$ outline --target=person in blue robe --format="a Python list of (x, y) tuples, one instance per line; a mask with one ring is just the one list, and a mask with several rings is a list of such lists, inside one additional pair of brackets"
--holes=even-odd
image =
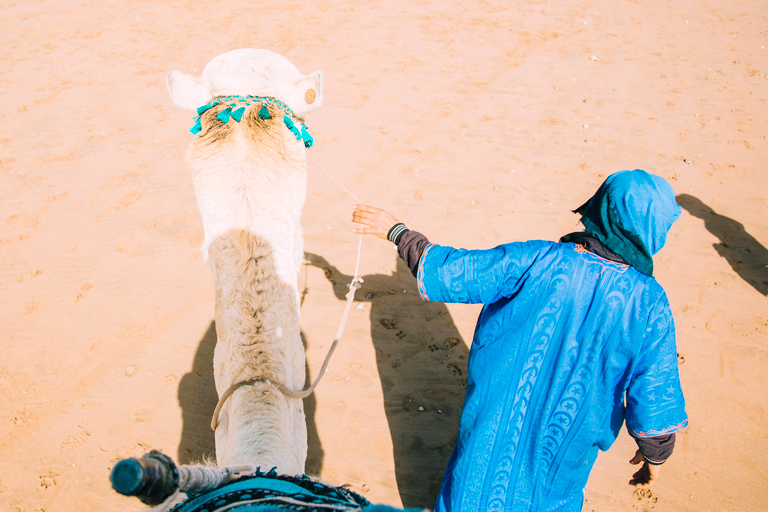
[(470, 349), (467, 389), (460, 421), (458, 442), (448, 463), (435, 507), (435, 511), (579, 511), (583, 503), (583, 490), (599, 450), (608, 450), (624, 423), (639, 447), (632, 464), (644, 463), (629, 484), (646, 488), (657, 480), (661, 464), (672, 454), (676, 433), (688, 425), (678, 371), (674, 323), (665, 291), (653, 277), (653, 256), (664, 246), (668, 232), (680, 213), (672, 187), (664, 179), (641, 170), (612, 173), (589, 200), (576, 210), (586, 231), (567, 235), (556, 242), (539, 240), (509, 243), (487, 250), (464, 250), (430, 243), (424, 235), (408, 229), (386, 210), (356, 204), (352, 220), (363, 225), (354, 232), (390, 239), (417, 279), (423, 300), (483, 304)]

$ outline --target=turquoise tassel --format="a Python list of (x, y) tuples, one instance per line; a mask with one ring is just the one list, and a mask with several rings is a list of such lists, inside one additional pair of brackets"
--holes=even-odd
[(199, 116), (195, 118), (195, 122), (194, 126), (190, 129), (190, 132), (194, 134), (198, 134), (202, 129), (201, 122)]
[(197, 114), (200, 115), (201, 115), (208, 110), (214, 106), (213, 104), (207, 104), (202, 106), (197, 109)]
[(288, 116), (284, 116), (284, 122), (291, 132), (296, 136), (296, 140), (301, 141), (302, 139), (301, 133), (294, 123)]
[(236, 122), (240, 122), (244, 112), (245, 108), (246, 107), (241, 107), (231, 112), (231, 116)]
[(228, 107), (223, 110), (217, 115), (218, 119), (223, 123), (227, 123), (229, 121), (231, 112), (231, 109), (232, 108)]
[(223, 123), (227, 123), (231, 118), (240, 123), (245, 111), (245, 106), (238, 107), (238, 103), (244, 103), (248, 106), (253, 104), (251, 100), (261, 104), (258, 114), (261, 119), (269, 119), (273, 117), (268, 105), (273, 104), (280, 108), (284, 113), (283, 120), (285, 125), (294, 135), (297, 141), (301, 141), (306, 148), (312, 148), (314, 141), (307, 128), (302, 122), (294, 122), (290, 116), (293, 115), (290, 109), (283, 103), (273, 98), (253, 96), (221, 96), (215, 98), (209, 103), (197, 108), (197, 115), (194, 126), (189, 131), (194, 134), (199, 134), (202, 130), (201, 115), (216, 106), (222, 104), (226, 106), (228, 101), (237, 100), (218, 113), (217, 118)]
[(303, 141), (306, 148), (311, 148), (313, 144), (313, 139), (309, 133), (306, 127), (307, 126), (302, 126), (301, 132)]

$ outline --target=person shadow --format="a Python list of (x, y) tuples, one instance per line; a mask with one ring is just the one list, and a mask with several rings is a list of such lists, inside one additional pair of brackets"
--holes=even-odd
[[(357, 301), (370, 303), (371, 336), (384, 398), (384, 407), (392, 441), (396, 480), (403, 507), (430, 508), (434, 505), (450, 455), (458, 439), (459, 418), (466, 389), (468, 349), (457, 329), (445, 304), (420, 299), (415, 280), (407, 266), (398, 258), (395, 274), (374, 274), (362, 276), (363, 284), (356, 297)], [(306, 263), (323, 270), (338, 300), (344, 301), (353, 276), (345, 275), (321, 256), (305, 252)]]
[(694, 196), (687, 194), (681, 194), (676, 197), (678, 204), (692, 215), (703, 220), (707, 230), (719, 239), (720, 243), (713, 244), (714, 248), (720, 256), (724, 258), (741, 278), (763, 295), (768, 296), (768, 250), (746, 231), (743, 225), (735, 220), (717, 213), (710, 207)]
[[(196, 464), (206, 461), (216, 462), (215, 445), (215, 435), (210, 426), (213, 413), (218, 401), (213, 372), (213, 356), (217, 338), (214, 321), (212, 322), (198, 345), (191, 370), (181, 378), (178, 389), (178, 399), (182, 412), (182, 431), (177, 453), (177, 461), (181, 464)], [(316, 400), (314, 394), (304, 399), (304, 409), (307, 420), (308, 450), (305, 472), (309, 475), (319, 475), (322, 468), (323, 452), (315, 422)], [(306, 382), (309, 382), (309, 369), (305, 364)], [(306, 341), (302, 331), (301, 338), (306, 350)]]

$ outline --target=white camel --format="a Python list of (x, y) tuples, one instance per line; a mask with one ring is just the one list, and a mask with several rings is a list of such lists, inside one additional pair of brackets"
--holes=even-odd
[[(217, 341), (214, 354), (214, 378), (220, 401), (213, 419), (218, 469), (204, 466), (178, 466), (159, 451), (118, 462), (109, 475), (114, 489), (165, 512), (181, 500), (180, 492), (191, 493), (178, 510), (186, 512), (244, 510), (335, 510), (341, 512), (395, 512), (390, 507), (372, 505), (364, 498), (346, 488), (327, 484), (303, 475), (307, 451), (307, 432), (301, 397), (305, 374), (304, 352), (300, 337), (297, 275), (304, 255), (300, 221), (307, 181), (305, 148), (312, 144), (302, 116), (322, 103), (322, 73), (302, 75), (288, 60), (270, 51), (241, 49), (218, 56), (207, 65), (199, 79), (173, 70), (168, 76), (168, 86), (175, 104), (198, 112), (192, 131), (196, 136), (186, 154), (204, 227), (203, 253), (213, 271)], [(354, 297), (355, 278), (350, 286), (345, 314)], [(333, 347), (341, 336), (340, 326)]]
[[(170, 93), (176, 106), (197, 111), (199, 116), (192, 130), (196, 135), (186, 154), (204, 227), (203, 253), (213, 273), (217, 340), (214, 356), (214, 375), (217, 392), (223, 400), (215, 435), (216, 455), (218, 467), (246, 464), (268, 468), (276, 467), (279, 474), (303, 475), (307, 450), (306, 424), (302, 400), (285, 396), (269, 380), (300, 391), (305, 381), (305, 357), (300, 335), (297, 275), (304, 256), (300, 217), (305, 199), (307, 175), (305, 150), (312, 142), (304, 124), (304, 115), (322, 104), (322, 74), (318, 71), (305, 76), (285, 58), (268, 50), (240, 49), (215, 57), (198, 78), (173, 70), (167, 77)], [(250, 384), (235, 389), (229, 397), (225, 395), (234, 385), (246, 381)]]

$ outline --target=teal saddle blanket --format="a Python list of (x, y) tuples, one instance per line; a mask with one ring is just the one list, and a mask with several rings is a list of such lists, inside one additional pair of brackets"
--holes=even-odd
[(258, 472), (253, 476), (244, 477), (212, 491), (199, 495), (190, 495), (187, 500), (175, 506), (170, 512), (281, 512), (290, 511), (313, 512), (349, 511), (382, 512), (401, 510), (379, 505), (373, 505), (364, 497), (344, 487), (334, 487), (313, 480), (306, 476), (292, 477), (271, 472), (267, 473)]

